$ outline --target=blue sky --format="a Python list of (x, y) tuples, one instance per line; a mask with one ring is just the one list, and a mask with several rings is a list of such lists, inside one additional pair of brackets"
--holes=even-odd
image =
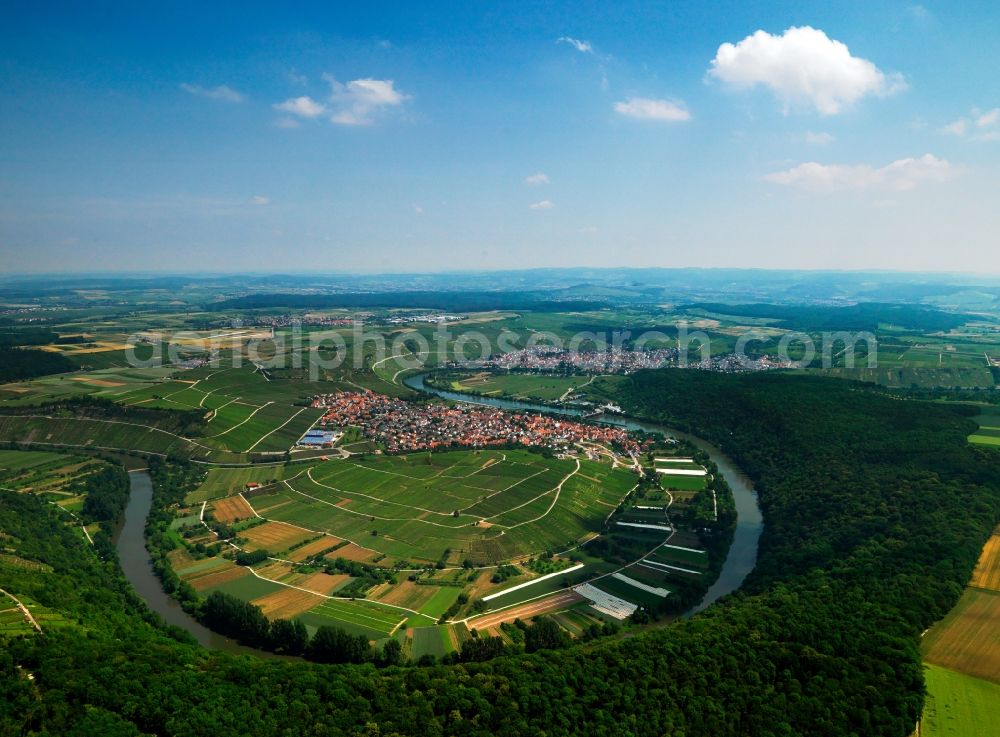
[(0, 271), (12, 272), (85, 270), (256, 271), (423, 271), (548, 266), (685, 266), (896, 269), (1000, 272), (1000, 87), (994, 50), (1000, 46), (1000, 10), (992, 3), (679, 2), (665, 3), (453, 3), (193, 4), (11, 3), (0, 31)]

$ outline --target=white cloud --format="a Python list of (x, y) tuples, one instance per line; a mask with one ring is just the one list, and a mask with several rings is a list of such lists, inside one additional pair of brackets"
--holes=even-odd
[(1000, 108), (995, 108), (978, 116), (975, 121), (977, 128), (995, 127), (1000, 121)]
[(274, 125), (279, 128), (286, 129), (294, 129), (300, 127), (299, 121), (293, 118), (286, 116), (282, 116), (275, 121)]
[(424, 209), (423, 207), (418, 205), (414, 205), (414, 213), (419, 216), (424, 214)]
[(674, 122), (690, 120), (691, 114), (679, 103), (667, 100), (636, 97), (631, 97), (626, 100), (614, 103), (614, 110), (620, 114), (637, 119)]
[(826, 165), (813, 162), (804, 163), (787, 170), (770, 174), (764, 177), (769, 182), (816, 192), (830, 192), (846, 190), (875, 190), (904, 191), (912, 189), (921, 183), (945, 181), (954, 175), (955, 171), (949, 161), (927, 154), (921, 157), (900, 159), (878, 169), (868, 165)]
[(288, 81), (292, 84), (300, 86), (304, 86), (308, 84), (308, 78), (306, 75), (300, 74), (294, 69), (292, 69), (287, 72)]
[(274, 109), (285, 112), (304, 118), (311, 119), (320, 116), (326, 111), (326, 107), (320, 103), (307, 96), (293, 97), (281, 103), (272, 105)]
[(761, 85), (768, 87), (781, 102), (787, 112), (791, 107), (812, 106), (822, 115), (835, 115), (867, 94), (886, 95), (905, 89), (905, 83), (899, 74), (886, 75), (870, 61), (852, 55), (844, 43), (829, 38), (823, 31), (806, 26), (788, 28), (780, 37), (760, 30), (736, 44), (725, 43), (720, 46), (709, 70), (709, 75), (736, 88), (745, 89)]
[(826, 132), (815, 132), (809, 131), (805, 133), (804, 138), (805, 142), (811, 145), (828, 145), (836, 139), (833, 135)]
[(210, 88), (203, 87), (186, 83), (179, 84), (181, 90), (193, 95), (210, 99), (234, 103), (242, 102), (245, 98), (243, 94), (225, 85), (221, 85)]
[(549, 200), (546, 199), (529, 205), (529, 208), (533, 210), (547, 210), (552, 209), (555, 205)]
[(940, 133), (962, 137), (969, 135), (972, 140), (1000, 140), (1000, 108), (994, 108), (984, 112), (975, 107), (971, 112), (970, 116), (957, 119), (939, 129)]
[(944, 134), (959, 136), (964, 136), (968, 130), (969, 121), (965, 119), (958, 119), (940, 128), (940, 132)]
[(260, 195), (256, 195), (252, 198), (252, 202), (254, 205), (263, 206), (270, 204), (270, 198), (265, 196)]
[(593, 49), (592, 45), (589, 41), (581, 40), (566, 36), (564, 36), (557, 39), (557, 43), (566, 43), (574, 47), (578, 51), (582, 53), (593, 53)]
[(550, 183), (549, 177), (544, 173), (538, 172), (525, 178), (524, 182), (529, 185), (534, 186), (544, 185)]
[(344, 85), (329, 75), (323, 77), (331, 84), (332, 90), (331, 101), (337, 108), (330, 120), (334, 123), (344, 125), (369, 125), (373, 123), (376, 115), (384, 109), (400, 106), (410, 97), (394, 87), (393, 80), (380, 80), (368, 78), (353, 80)]
[(578, 229), (578, 233), (588, 235), (595, 234), (598, 232), (598, 228), (595, 226), (585, 226)]

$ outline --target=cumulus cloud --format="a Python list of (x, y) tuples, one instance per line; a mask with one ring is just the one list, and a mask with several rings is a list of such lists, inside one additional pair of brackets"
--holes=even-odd
[(985, 112), (975, 108), (971, 111), (970, 116), (957, 119), (939, 129), (940, 133), (961, 137), (969, 136), (971, 140), (1000, 140), (1000, 108), (994, 108)]
[(220, 101), (235, 103), (242, 102), (245, 98), (243, 94), (225, 85), (208, 88), (196, 85), (185, 83), (179, 85), (180, 89), (192, 95)]
[(565, 43), (571, 45), (578, 51), (582, 53), (593, 53), (593, 49), (592, 45), (589, 41), (581, 40), (566, 36), (564, 36), (557, 39), (557, 43)]
[(270, 198), (265, 196), (259, 195), (255, 195), (252, 199), (252, 203), (259, 206), (264, 206), (270, 204)]
[(544, 173), (538, 172), (525, 178), (524, 182), (529, 185), (536, 186), (547, 184), (550, 182), (549, 177)]
[(826, 132), (815, 132), (809, 131), (805, 133), (804, 139), (806, 143), (813, 145), (827, 145), (835, 140), (834, 136)]
[(288, 113), (300, 117), (310, 119), (315, 118), (326, 112), (326, 108), (323, 104), (318, 102), (307, 96), (299, 96), (301, 97), (291, 98), (281, 103), (273, 104), (274, 109)]
[(690, 120), (691, 116), (681, 103), (660, 99), (636, 97), (631, 97), (614, 104), (614, 110), (620, 114), (637, 119), (658, 121), (677, 122)]
[(549, 200), (546, 199), (529, 205), (529, 208), (533, 210), (547, 210), (552, 209), (555, 205)]
[(947, 161), (926, 153), (923, 157), (900, 159), (878, 169), (866, 164), (856, 165), (826, 165), (815, 162), (804, 163), (790, 169), (766, 175), (765, 180), (776, 184), (795, 187), (814, 192), (831, 192), (847, 190), (877, 190), (900, 191), (910, 190), (923, 183), (944, 181), (955, 175), (954, 167)]
[(844, 43), (831, 39), (821, 30), (806, 26), (789, 28), (780, 36), (759, 30), (736, 44), (725, 43), (720, 46), (709, 70), (709, 75), (737, 89), (748, 89), (761, 85), (770, 89), (787, 111), (793, 107), (813, 107), (822, 115), (835, 115), (866, 95), (888, 95), (906, 88), (905, 82), (899, 74), (885, 74), (870, 61), (852, 55)]
[(401, 106), (410, 97), (394, 87), (394, 80), (381, 80), (368, 78), (358, 79), (342, 84), (328, 74), (323, 77), (331, 84), (332, 91), (331, 102), (336, 109), (330, 119), (334, 124), (362, 126), (372, 124), (379, 113), (387, 109)]

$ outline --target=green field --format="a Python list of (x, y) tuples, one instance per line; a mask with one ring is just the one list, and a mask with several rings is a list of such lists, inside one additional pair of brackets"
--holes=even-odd
[(515, 398), (534, 399), (553, 401), (563, 397), (569, 389), (577, 389), (591, 380), (590, 376), (556, 376), (540, 374), (491, 374), (483, 372), (470, 375), (468, 378), (452, 382), (452, 390), (460, 392), (472, 392), (487, 396), (507, 396)]
[(975, 418), (980, 426), (978, 430), (969, 437), (970, 442), (983, 445), (994, 446), (1000, 446), (1000, 414), (994, 409), (982, 410), (980, 415)]
[(521, 451), (468, 451), (330, 461), (303, 471), (283, 485), (270, 487), (247, 497), (259, 515), (351, 540), (395, 558), (459, 563), (468, 558), (477, 563), (492, 563), (524, 555), (572, 547), (583, 535), (600, 531), (606, 516), (635, 483), (635, 474), (597, 462), (560, 460)]
[(927, 692), (919, 733), (923, 737), (983, 737), (990, 734), (994, 734), (1000, 714), (1000, 685), (933, 665), (925, 665), (925, 676)]
[(432, 655), (439, 658), (453, 650), (448, 627), (418, 627), (413, 630), (411, 649), (411, 659), (416, 660), (425, 655)]
[(329, 599), (297, 617), (301, 621), (309, 627), (335, 626), (345, 630), (352, 634), (361, 634), (373, 640), (384, 638), (396, 629), (405, 619), (405, 613), (361, 600), (345, 600)]

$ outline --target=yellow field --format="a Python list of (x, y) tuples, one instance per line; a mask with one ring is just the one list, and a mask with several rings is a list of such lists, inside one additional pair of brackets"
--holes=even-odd
[(295, 544), (314, 537), (316, 533), (307, 531), (281, 522), (271, 521), (244, 531), (240, 533), (240, 537), (245, 538), (249, 542), (243, 547), (248, 551), (264, 548), (272, 552), (282, 551)]
[(970, 582), (970, 586), (1000, 592), (1000, 527), (998, 527), (992, 536), (987, 542), (982, 552)]

